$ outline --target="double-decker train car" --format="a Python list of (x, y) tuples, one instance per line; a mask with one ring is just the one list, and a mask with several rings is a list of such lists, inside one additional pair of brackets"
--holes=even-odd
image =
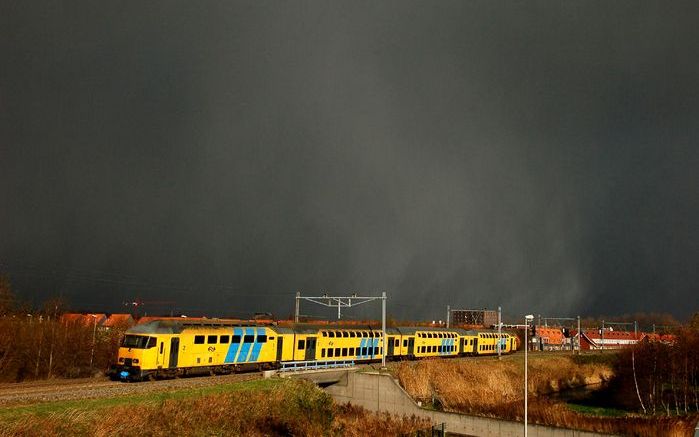
[[(112, 379), (133, 380), (200, 374), (212, 374), (278, 368), (283, 362), (347, 360), (362, 362), (381, 360), (384, 354), (383, 331), (368, 327), (342, 327), (303, 325), (299, 324), (288, 327), (233, 323), (220, 321), (200, 322), (157, 320), (146, 324), (138, 325), (127, 331), (118, 353), (117, 362), (109, 371)], [(468, 331), (456, 328), (397, 327), (386, 329), (386, 358), (390, 360), (497, 354), (498, 333), (486, 331)], [(518, 348), (517, 337), (503, 332), (500, 336), (501, 353), (510, 353)]]

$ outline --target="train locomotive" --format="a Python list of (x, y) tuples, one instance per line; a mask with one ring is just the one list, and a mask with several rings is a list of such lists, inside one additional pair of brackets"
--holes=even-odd
[[(253, 370), (277, 369), (285, 362), (310, 361), (353, 361), (358, 363), (382, 360), (384, 352), (382, 331), (370, 327), (320, 326), (299, 324), (291, 326), (267, 326), (216, 321), (198, 322), (158, 320), (130, 328), (126, 333), (115, 364), (109, 369), (111, 379), (133, 381), (201, 374), (223, 374)], [(500, 341), (501, 353), (511, 353), (519, 347), (517, 336), (489, 331), (466, 330), (458, 328), (396, 327), (386, 329), (386, 359), (391, 360), (497, 354), (497, 342)]]

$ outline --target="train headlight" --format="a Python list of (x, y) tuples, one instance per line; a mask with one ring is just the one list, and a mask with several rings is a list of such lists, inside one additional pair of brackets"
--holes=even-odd
[(123, 363), (125, 361), (124, 357), (121, 357), (118, 359), (119, 363)]
[(139, 359), (135, 358), (134, 358), (132, 362), (135, 363), (133, 364), (139, 363)]

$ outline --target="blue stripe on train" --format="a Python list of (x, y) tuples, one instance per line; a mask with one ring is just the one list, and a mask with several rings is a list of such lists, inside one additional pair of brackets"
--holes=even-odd
[(258, 337), (262, 335), (265, 335), (265, 329), (263, 328), (258, 328), (257, 331), (257, 335), (255, 338), (255, 342), (252, 351), (250, 359), (250, 361), (254, 362), (258, 360), (260, 352), (262, 345), (262, 343), (257, 342)]
[[(229, 346), (224, 362), (226, 363), (230, 363), (234, 362), (237, 353), (240, 345), (240, 343), (231, 343)], [(240, 336), (242, 342), (242, 328), (234, 328), (233, 335), (237, 335)]]
[[(243, 344), (239, 355), (236, 361), (237, 362), (243, 362), (247, 361), (248, 356), (250, 349), (252, 343), (245, 343), (243, 337)], [(254, 336), (255, 332), (254, 328), (246, 328), (245, 331), (245, 335), (248, 336)]]

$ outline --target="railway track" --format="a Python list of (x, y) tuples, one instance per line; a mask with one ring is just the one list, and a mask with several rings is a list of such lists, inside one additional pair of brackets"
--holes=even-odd
[(103, 377), (97, 378), (87, 378), (75, 380), (54, 380), (0, 385), (0, 407), (24, 405), (45, 402), (90, 399), (148, 394), (195, 388), (200, 388), (261, 378), (261, 373), (248, 373), (205, 377), (195, 377), (134, 383), (128, 383), (113, 381)]
[[(190, 377), (173, 379), (131, 383), (112, 381), (105, 377), (74, 379), (58, 379), (26, 382), (20, 383), (6, 383), (0, 384), (0, 407), (14, 406), (56, 401), (90, 399), (148, 394), (195, 388), (200, 388), (261, 378), (262, 374), (258, 372), (227, 375)], [(458, 360), (486, 360), (495, 358), (490, 356), (487, 357), (466, 357), (452, 358)], [(377, 363), (370, 364), (360, 364), (359, 368), (369, 366), (379, 368)], [(521, 352), (516, 352), (509, 357), (518, 356)], [(389, 368), (396, 364), (389, 363)]]

